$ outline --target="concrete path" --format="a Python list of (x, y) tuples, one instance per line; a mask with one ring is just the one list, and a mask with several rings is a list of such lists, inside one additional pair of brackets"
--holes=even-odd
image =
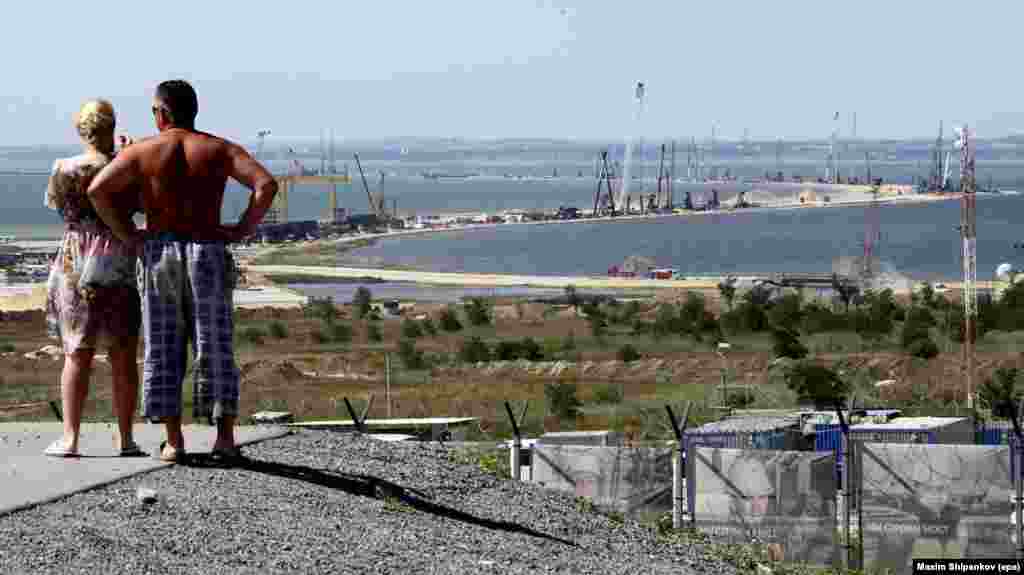
[[(81, 456), (77, 458), (56, 458), (45, 456), (42, 451), (62, 434), (60, 422), (0, 423), (0, 515), (48, 502), (79, 492), (105, 485), (131, 476), (170, 466), (152, 457), (118, 458), (114, 444), (116, 437), (116, 425), (104, 423), (83, 424), (80, 445)], [(207, 426), (187, 426), (184, 431), (188, 453), (209, 453), (215, 437), (215, 428)], [(288, 433), (284, 428), (268, 426), (243, 426), (236, 429), (236, 440), (241, 445), (279, 437)], [(163, 437), (162, 426), (140, 424), (135, 427), (135, 440), (146, 453), (156, 454)]]

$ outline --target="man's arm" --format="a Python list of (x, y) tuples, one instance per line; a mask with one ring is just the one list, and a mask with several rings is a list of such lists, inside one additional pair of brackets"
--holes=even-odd
[(234, 229), (233, 239), (239, 240), (252, 235), (270, 207), (278, 190), (278, 185), (272, 174), (240, 146), (230, 144), (229, 149), (228, 176), (236, 180), (253, 191), (248, 205), (241, 217), (239, 223)]
[(138, 161), (129, 150), (125, 150), (99, 172), (92, 181), (87, 193), (101, 219), (108, 225), (116, 236), (123, 241), (130, 243), (138, 239), (139, 233), (131, 218), (131, 210), (119, 209), (117, 205), (137, 205), (137, 198), (133, 195), (137, 193), (136, 183), (140, 175)]

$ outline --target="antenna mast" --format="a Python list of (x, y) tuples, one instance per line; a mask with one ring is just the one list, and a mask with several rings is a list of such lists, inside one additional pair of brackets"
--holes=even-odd
[(966, 392), (968, 409), (974, 409), (973, 387), (977, 310), (976, 271), (975, 165), (975, 152), (968, 128), (965, 124), (960, 131), (960, 186), (962, 194), (961, 227), (963, 246), (963, 296), (965, 317), (964, 360), (966, 371)]

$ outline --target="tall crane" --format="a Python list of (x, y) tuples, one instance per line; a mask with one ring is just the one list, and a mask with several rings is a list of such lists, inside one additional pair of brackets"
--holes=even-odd
[[(626, 206), (631, 182), (631, 169), (633, 150), (633, 135), (627, 136), (624, 160), (622, 186), (619, 197), (615, 204), (619, 206)], [(640, 120), (642, 115), (645, 92), (645, 86), (643, 82), (638, 82), (636, 86), (634, 97), (634, 109), (633, 130), (638, 130), (640, 127)], [(641, 163), (643, 160), (642, 147), (642, 139), (641, 142)]]
[(355, 153), (354, 158), (363, 183), (364, 188), (367, 193), (371, 214), (381, 219), (382, 215), (379, 204), (374, 198), (369, 188), (357, 153)]
[(963, 295), (965, 330), (963, 351), (964, 357), (966, 392), (968, 409), (973, 409), (974, 404), (973, 389), (977, 311), (976, 268), (975, 157), (975, 148), (968, 128), (965, 124), (960, 130), (960, 136), (957, 144), (960, 150), (960, 188), (962, 195), (961, 224), (961, 232), (963, 248)]

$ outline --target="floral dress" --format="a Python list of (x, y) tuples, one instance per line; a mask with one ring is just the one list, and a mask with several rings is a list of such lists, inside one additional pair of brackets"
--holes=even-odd
[(119, 338), (138, 336), (141, 322), (141, 305), (136, 279), (138, 252), (117, 239), (107, 225), (102, 222), (85, 192), (93, 178), (110, 160), (101, 156), (81, 155), (55, 162), (45, 195), (46, 206), (59, 212), (65, 224), (61, 245), (51, 267), (47, 288), (46, 314), (49, 335), (61, 339), (65, 353), (116, 345)]

